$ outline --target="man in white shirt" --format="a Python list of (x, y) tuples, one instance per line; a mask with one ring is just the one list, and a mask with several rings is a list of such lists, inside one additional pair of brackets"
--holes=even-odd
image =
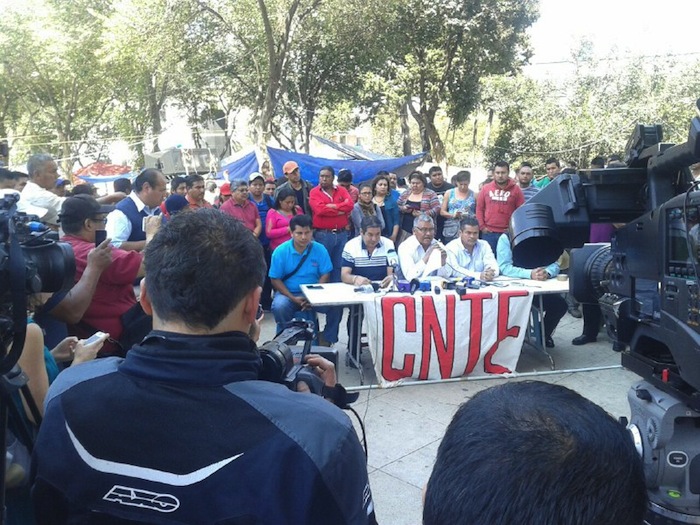
[[(58, 229), (58, 217), (63, 203), (66, 197), (60, 197), (51, 191), (55, 186), (58, 175), (58, 166), (51, 156), (47, 154), (37, 154), (30, 157), (27, 162), (27, 169), (29, 176), (29, 180), (21, 193), (21, 201), (27, 204), (46, 209), (46, 213), (41, 220), (54, 229)], [(121, 193), (116, 193), (108, 196), (97, 198), (99, 204), (109, 204), (118, 201), (125, 196)]]
[(143, 170), (133, 182), (133, 190), (129, 196), (118, 204), (115, 210), (108, 215), (106, 228), (108, 237), (112, 239), (112, 246), (124, 250), (142, 251), (146, 244), (146, 236), (143, 226), (144, 217), (161, 214), (160, 205), (164, 199), (167, 191), (167, 182), (161, 171), (153, 168)]
[(446, 247), (448, 254), (448, 263), (451, 277), (462, 277), (466, 276), (485, 281), (490, 281), (499, 275), (498, 263), (488, 242), (479, 239), (479, 225), (476, 218), (464, 218), (460, 223), (460, 236), (449, 243)]
[(435, 239), (435, 223), (429, 215), (422, 213), (414, 219), (413, 230), (413, 235), (401, 243), (398, 250), (399, 261), (401, 272), (406, 280), (418, 279), (433, 276), (449, 277), (450, 270), (447, 264), (447, 253), (444, 246)]

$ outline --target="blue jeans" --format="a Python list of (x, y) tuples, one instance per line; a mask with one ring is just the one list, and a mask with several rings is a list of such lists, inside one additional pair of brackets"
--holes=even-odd
[[(285, 324), (291, 321), (296, 317), (302, 318), (306, 320), (310, 320), (307, 311), (302, 311), (300, 307), (290, 299), (281, 293), (276, 293), (272, 302), (272, 312), (276, 321), (278, 334), (284, 330)], [(322, 313), (326, 315), (326, 323), (323, 332), (324, 338), (331, 343), (338, 343), (339, 324), (342, 317), (342, 307), (322, 306), (324, 307), (314, 307), (313, 312)]]
[(316, 230), (314, 233), (314, 239), (325, 247), (329, 254), (333, 268), (330, 277), (330, 282), (341, 282), (340, 276), (342, 264), (342, 254), (344, 247), (348, 240), (348, 234), (345, 229), (336, 233), (332, 233), (328, 231)]
[(481, 239), (487, 241), (491, 247), (494, 254), (494, 256), (497, 252), (497, 246), (498, 240), (503, 233), (491, 232), (481, 232)]

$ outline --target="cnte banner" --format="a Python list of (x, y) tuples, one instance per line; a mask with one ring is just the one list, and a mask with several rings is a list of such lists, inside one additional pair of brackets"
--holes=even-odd
[(466, 295), (446, 294), (386, 295), (364, 304), (367, 331), (377, 377), (382, 387), (389, 387), (406, 380), (446, 379), (468, 375), (506, 374), (514, 371), (521, 351), (533, 298), (532, 292), (527, 290), (489, 291), (469, 291)]

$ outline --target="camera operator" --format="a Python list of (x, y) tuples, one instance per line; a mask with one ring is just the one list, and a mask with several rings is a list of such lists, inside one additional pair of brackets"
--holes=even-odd
[(33, 495), (39, 523), (104, 522), (107, 516), (120, 521), (151, 522), (166, 519), (174, 523), (246, 523), (371, 524), (375, 521), (363, 451), (350, 421), (338, 408), (317, 396), (292, 392), (283, 386), (257, 380), (262, 364), (254, 342), (247, 335), (255, 321), (266, 269), (261, 245), (240, 222), (215, 210), (201, 210), (177, 215), (162, 228), (145, 250), (146, 279), (141, 288), (141, 301), (147, 313), (152, 313), (154, 330), (123, 359), (103, 359), (62, 373), (49, 391), (45, 418), (35, 447)]

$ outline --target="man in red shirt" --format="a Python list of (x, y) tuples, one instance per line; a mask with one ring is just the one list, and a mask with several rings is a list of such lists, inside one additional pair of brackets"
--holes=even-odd
[(257, 206), (248, 199), (248, 185), (246, 181), (242, 180), (236, 180), (230, 183), (230, 189), (232, 197), (221, 206), (220, 211), (229, 215), (240, 221), (258, 238), (262, 230), (262, 224)]
[(309, 203), (312, 211), (314, 234), (314, 239), (326, 248), (330, 256), (333, 267), (330, 282), (341, 282), (340, 275), (342, 264), (342, 251), (348, 239), (347, 229), (349, 217), (354, 206), (354, 202), (348, 192), (341, 186), (334, 188), (333, 183), (335, 174), (332, 167), (322, 167), (319, 173), (319, 185), (310, 190)]
[[(87, 337), (97, 330), (109, 333), (111, 339), (117, 340), (121, 337), (123, 329), (121, 316), (137, 303), (132, 284), (137, 278), (144, 276), (143, 256), (141, 252), (111, 248), (112, 262), (100, 275), (92, 300), (81, 320), (72, 330), (82, 337)], [(63, 203), (60, 215), (60, 223), (65, 235), (61, 239), (71, 245), (75, 255), (76, 269), (75, 282), (79, 281), (87, 265), (88, 254), (95, 246), (95, 231), (104, 229), (107, 215), (114, 207), (99, 204), (94, 197), (85, 194), (67, 198)], [(146, 217), (146, 244), (155, 235), (161, 223), (161, 216)], [(108, 340), (100, 353), (108, 355), (119, 352), (119, 348)]]
[(205, 187), (204, 178), (197, 174), (187, 176), (186, 181), (186, 186), (187, 190), (186, 199), (188, 200), (190, 208), (194, 210), (201, 208), (210, 208), (213, 206), (204, 199), (205, 191)]
[(510, 219), (514, 211), (525, 202), (524, 195), (516, 182), (509, 177), (510, 168), (508, 163), (504, 161), (499, 161), (494, 165), (494, 180), (484, 185), (477, 197), (476, 213), (481, 233), (481, 238), (489, 243), (494, 253), (496, 253), (498, 240), (502, 233), (507, 231)]

